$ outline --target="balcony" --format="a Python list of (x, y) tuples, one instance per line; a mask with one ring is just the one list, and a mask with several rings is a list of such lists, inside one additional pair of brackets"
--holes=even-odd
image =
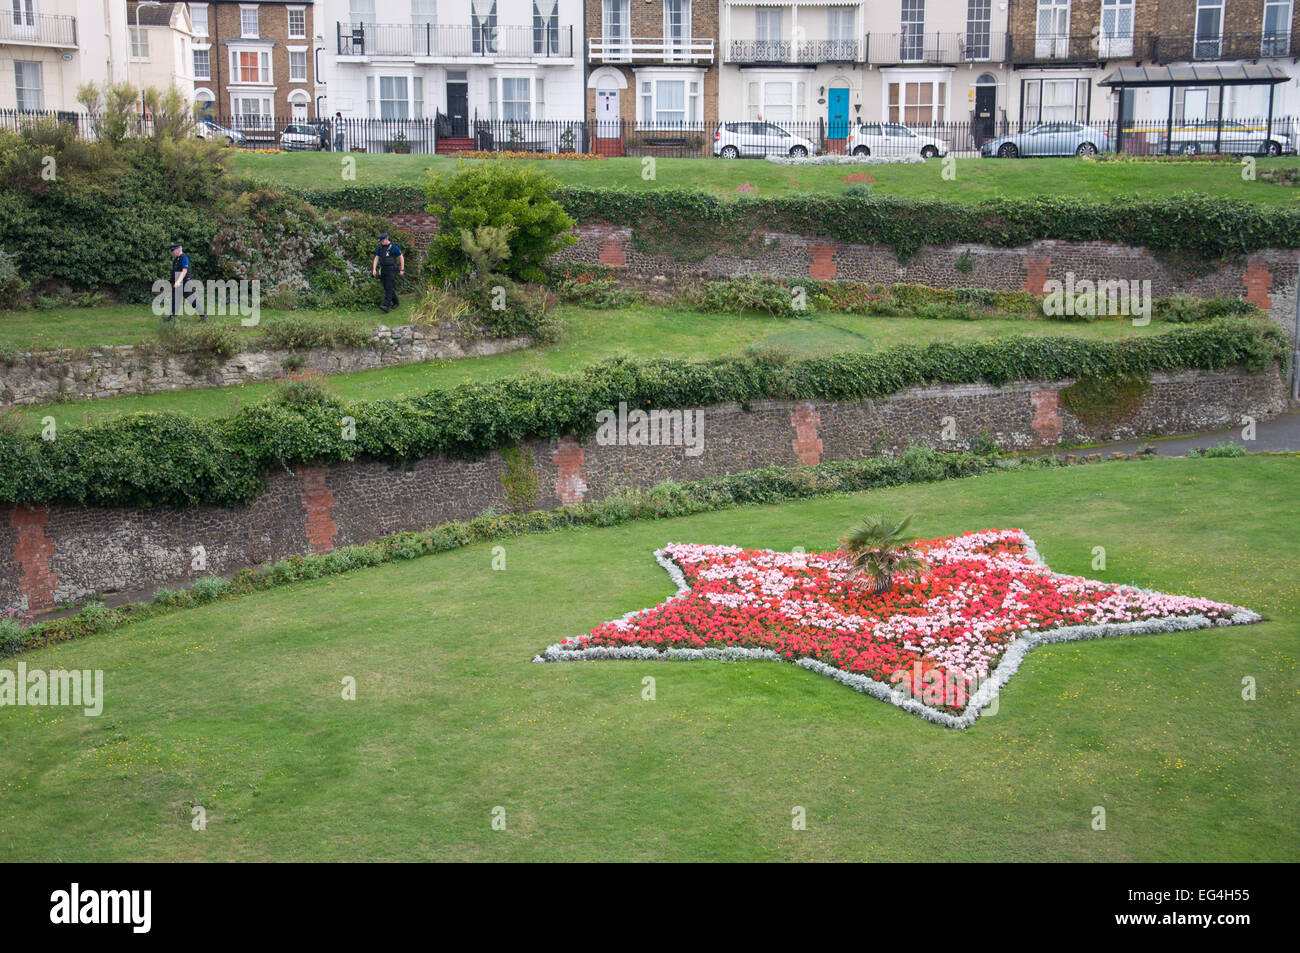
[(810, 65), (860, 62), (862, 45), (856, 40), (820, 40), (797, 43), (786, 41), (746, 40), (734, 40), (729, 44), (727, 63), (741, 65)]
[(615, 64), (713, 64), (715, 53), (713, 38), (695, 37), (668, 38), (662, 37), (641, 38), (635, 37), (613, 38), (593, 37), (588, 39), (588, 60), (592, 63)]
[(899, 34), (868, 34), (866, 38), (866, 62), (875, 65), (954, 65), (973, 62), (1006, 62), (1008, 54), (1007, 34), (982, 31), (941, 33), (908, 32)]
[(1157, 35), (1144, 38), (1148, 58), (1157, 63), (1204, 61), (1209, 60), (1256, 60), (1262, 57), (1282, 57), (1291, 55), (1300, 47), (1287, 32), (1271, 33), (1227, 33), (1214, 37), (1177, 36)]
[(76, 17), (57, 15), (35, 15), (15, 10), (9, 10), (0, 15), (0, 44), (13, 44), (77, 49)]
[[(1123, 42), (1112, 38), (1094, 37), (1090, 32), (1072, 35), (1038, 34), (1008, 36), (1008, 60), (1014, 65), (1096, 63), (1105, 58), (1101, 51), (1101, 45)], [(1108, 51), (1112, 57), (1131, 56), (1113, 49)]]
[(523, 26), (486, 27), (465, 25), (347, 23), (337, 21), (337, 50), (340, 57), (388, 56), (460, 60), (465, 59), (525, 59), (530, 60), (573, 59), (572, 27), (538, 28)]

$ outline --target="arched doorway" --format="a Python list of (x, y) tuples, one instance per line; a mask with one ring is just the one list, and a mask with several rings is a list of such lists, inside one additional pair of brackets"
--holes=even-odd
[(983, 73), (976, 79), (974, 106), (972, 117), (972, 134), (975, 148), (979, 149), (982, 144), (996, 135), (997, 81), (992, 73)]

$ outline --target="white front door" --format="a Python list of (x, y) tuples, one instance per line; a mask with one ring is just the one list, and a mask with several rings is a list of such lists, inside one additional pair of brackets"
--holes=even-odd
[(620, 97), (617, 89), (608, 90), (602, 89), (596, 91), (596, 104), (597, 136), (601, 138), (615, 138), (619, 136)]
[(295, 102), (291, 104), (292, 114), (292, 121), (296, 123), (302, 122), (306, 122), (308, 117), (307, 112), (307, 104)]

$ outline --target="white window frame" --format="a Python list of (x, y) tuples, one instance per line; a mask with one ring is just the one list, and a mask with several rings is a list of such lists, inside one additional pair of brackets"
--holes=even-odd
[[(1101, 0), (1098, 51), (1101, 57), (1127, 58), (1133, 55), (1134, 28), (1136, 16), (1135, 0)], [(1126, 13), (1127, 25), (1123, 24)]]
[[(953, 106), (952, 101), (954, 82), (953, 71), (948, 69), (920, 70), (912, 68), (882, 70), (881, 95), (881, 110), (882, 124), (896, 123), (920, 129), (926, 128), (926, 123), (908, 123), (907, 118), (907, 86), (912, 84), (929, 85), (933, 125), (947, 122), (952, 115)], [(899, 102), (896, 108), (898, 114), (891, 113), (890, 90), (892, 85), (899, 85)]]
[[(209, 44), (194, 44), (192, 50), (192, 68), (195, 80), (212, 80), (211, 59), (211, 48)], [(200, 75), (198, 69), (198, 64), (197, 55), (203, 52), (207, 61), (207, 68), (205, 73)]]
[(137, 28), (133, 23), (128, 26), (129, 58), (130, 62), (145, 63), (150, 62), (148, 26), (142, 25)]
[[(746, 113), (749, 121), (769, 122), (783, 126), (807, 121), (807, 91), (806, 72), (779, 72), (756, 74), (747, 82), (745, 91)], [(790, 103), (776, 102), (775, 99), (785, 97), (775, 95), (785, 87), (789, 87)], [(773, 109), (781, 110), (789, 107), (789, 115), (773, 115)]]
[[(290, 83), (308, 83), (308, 48), (304, 46), (286, 46), (288, 57), (288, 78)], [(296, 56), (302, 56), (302, 68), (301, 75), (295, 75), (294, 60)]]
[[(43, 69), (41, 61), (30, 61), (14, 60), (15, 102), (16, 108), (22, 111), (42, 111), (44, 107), (43, 94)], [(23, 85), (24, 78), (19, 75), (23, 73), (34, 74), (37, 86)], [(36, 102), (26, 101), (34, 91)], [(25, 67), (34, 67), (34, 70), (25, 69)], [(30, 81), (31, 76), (27, 75), (26, 81)], [(27, 96), (22, 95), (26, 90)]]
[[(210, 26), (209, 19), (210, 10), (208, 3), (190, 3), (189, 8), (194, 37), (205, 37), (209, 35)], [(201, 26), (195, 16), (195, 11), (202, 11), (202, 21)]]
[[(308, 39), (307, 13), (305, 6), (290, 6), (286, 8), (286, 27), (288, 39)], [(301, 14), (302, 22), (302, 33), (295, 33), (293, 29), (294, 17), (295, 12)]]
[[(645, 130), (663, 129), (672, 131), (689, 130), (703, 130), (702, 109), (704, 81), (704, 71), (699, 69), (686, 69), (677, 67), (643, 69), (635, 71), (637, 128)], [(680, 121), (666, 119), (664, 115), (666, 108), (661, 95), (661, 84), (682, 82), (683, 105), (680, 111), (684, 119)]]
[[(255, 5), (240, 4), (240, 39), (260, 39), (260, 26), (259, 7)], [(246, 19), (247, 14), (251, 14), (253, 19), (253, 32), (248, 32), (248, 25)]]
[[(1062, 59), (1069, 56), (1069, 38), (1072, 13), (1070, 0), (1037, 0), (1035, 27), (1035, 56), (1040, 59)], [(1047, 31), (1044, 31), (1045, 15)]]
[[(388, 120), (408, 120), (411, 115), (411, 93), (412, 77), (404, 73), (382, 73), (375, 76), (375, 84), (378, 95), (375, 102), (378, 110), (377, 118)], [(394, 96), (385, 97), (385, 81), (389, 82), (390, 87), (396, 80), (402, 83), (401, 98)], [(394, 108), (401, 115), (385, 115), (385, 104), (401, 105), (400, 111)]]
[[(1290, 37), (1294, 14), (1293, 0), (1264, 0), (1261, 28), (1261, 55), (1270, 57), (1275, 56), (1282, 57), (1290, 55)], [(1269, 34), (1267, 25), (1268, 14), (1271, 7), (1284, 11), (1284, 15), (1279, 18), (1285, 26), (1280, 33)]]
[(924, 41), (926, 10), (925, 0), (900, 0), (900, 60), (906, 62), (922, 62), (925, 56), (925, 45)]
[(993, 0), (967, 0), (967, 19), (964, 54), (966, 61), (985, 61), (991, 59), (992, 49), (992, 16)]
[[(1221, 56), (1225, 25), (1226, 5), (1224, 0), (1197, 0), (1194, 16), (1195, 39), (1193, 52), (1195, 59), (1217, 59)], [(1202, 11), (1210, 12), (1218, 11), (1217, 31), (1213, 36), (1207, 35), (1203, 37), (1201, 31)], [(1211, 43), (1213, 46), (1214, 53), (1209, 53)]]
[[(259, 47), (233, 46), (229, 49), (229, 84), (233, 86), (268, 86), (273, 84), (273, 63), (270, 49)], [(251, 53), (257, 54), (258, 60), (258, 80), (246, 80), (240, 67), (240, 54)]]

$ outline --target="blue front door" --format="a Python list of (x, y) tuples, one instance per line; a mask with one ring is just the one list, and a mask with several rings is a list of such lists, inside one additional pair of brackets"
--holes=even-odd
[(848, 118), (849, 102), (849, 90), (845, 88), (833, 88), (829, 90), (828, 103), (828, 127), (827, 138), (832, 139), (847, 139), (849, 125)]

